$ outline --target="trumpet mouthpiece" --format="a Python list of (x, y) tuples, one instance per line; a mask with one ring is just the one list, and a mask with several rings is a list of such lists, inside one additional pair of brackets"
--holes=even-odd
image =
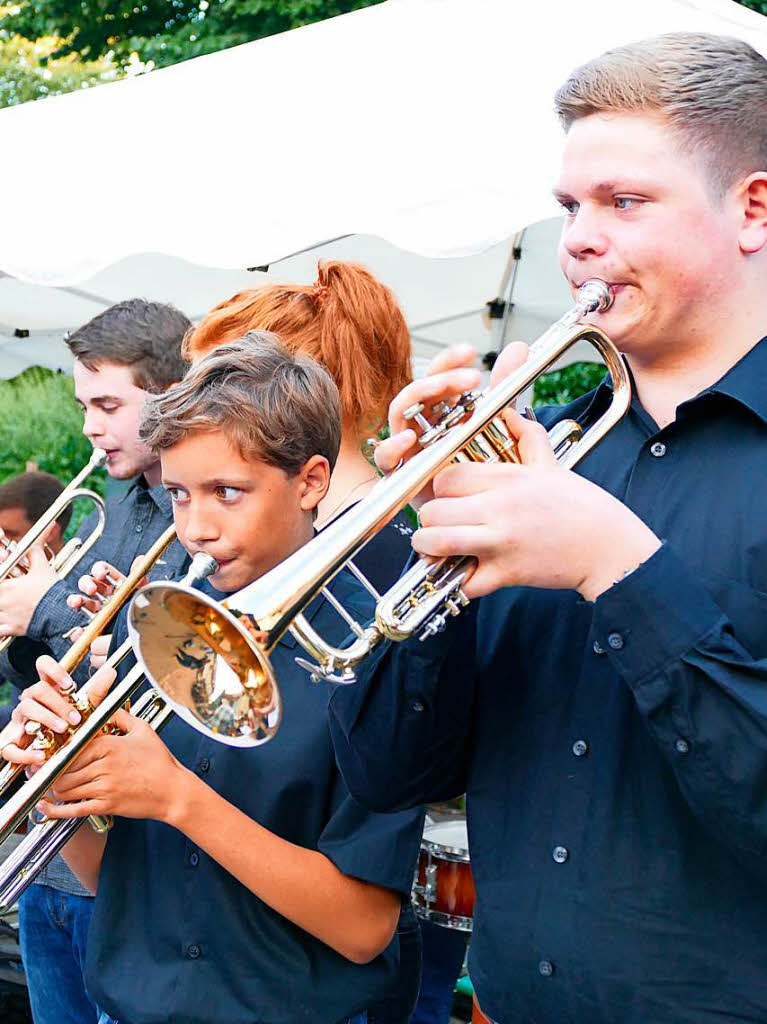
[(613, 295), (607, 284), (601, 280), (596, 278), (585, 281), (578, 290), (578, 305), (582, 308), (584, 313), (604, 312), (613, 304)]

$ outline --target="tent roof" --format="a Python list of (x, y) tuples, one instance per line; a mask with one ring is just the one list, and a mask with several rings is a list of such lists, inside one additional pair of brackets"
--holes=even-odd
[(643, 0), (641, 7), (612, 0), (557, 0), (523, 6), (503, 0), (390, 0), (382, 4), (126, 80), (0, 111), (4, 154), (13, 154), (19, 169), (10, 183), (0, 236), (0, 268), (18, 278), (48, 284), (76, 284), (130, 255), (153, 251), (211, 267), (242, 268), (263, 264), (349, 232), (375, 235), (422, 256), (453, 256), (482, 250), (508, 238), (525, 224), (557, 213), (550, 194), (563, 138), (552, 109), (553, 92), (571, 67), (611, 47), (658, 32), (677, 30), (707, 31), (743, 37), (767, 55), (767, 18), (728, 0)]
[[(266, 273), (203, 268), (173, 257), (156, 254), (129, 257), (75, 286), (47, 287), (0, 275), (0, 377), (13, 376), (27, 365), (36, 364), (67, 370), (72, 364), (62, 336), (117, 301), (138, 296), (151, 300), (171, 302), (195, 321), (218, 302), (240, 290), (267, 281), (311, 282), (316, 276), (317, 259), (337, 258), (360, 261), (395, 291), (410, 326), (416, 357), (427, 360), (444, 345), (467, 340), (483, 352), (498, 347), (498, 325), (489, 323), (485, 304), (500, 295), (513, 244), (507, 241), (468, 258), (443, 260), (426, 258), (399, 250), (383, 240), (366, 236), (350, 236), (273, 264)], [(568, 303), (568, 292), (556, 265), (556, 243), (561, 223), (557, 218), (531, 226), (520, 240), (521, 254), (514, 290), (508, 337), (531, 340), (559, 315)], [(14, 332), (29, 333), (23, 337), (14, 337)]]

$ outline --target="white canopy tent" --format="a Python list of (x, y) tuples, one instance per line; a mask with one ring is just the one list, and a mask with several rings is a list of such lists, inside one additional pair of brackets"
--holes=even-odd
[[(639, 24), (634, 6), (607, 0), (583, 0), (575, 13), (569, 0), (519, 6), (506, 0), (389, 0), (381, 5), (117, 83), (0, 111), (0, 141), (24, 168), (6, 188), (0, 253), (0, 369), (36, 359), (59, 360), (45, 341), (91, 316), (111, 301), (137, 294), (178, 303), (191, 317), (260, 276), (244, 269), (269, 264), (273, 278), (310, 280), (318, 255), (342, 255), (365, 263), (395, 289), (405, 308), (420, 356), (457, 337), (471, 339), (483, 349), (496, 347), (476, 311), (499, 292), (515, 231), (557, 212), (550, 194), (563, 138), (552, 111), (552, 93), (571, 67), (612, 46), (662, 31), (695, 30), (740, 36), (767, 55), (767, 19), (729, 0), (644, 0)], [(567, 299), (557, 280), (552, 246), (555, 231), (541, 226), (526, 237), (508, 337), (531, 337), (560, 311)], [(523, 296), (523, 275), (537, 263), (539, 276)]]
[(360, 261), (396, 292), (409, 324), (417, 362), (425, 362), (446, 344), (468, 340), (482, 352), (499, 348), (504, 309), (501, 304), (494, 321), (488, 314), (486, 302), (507, 296), (513, 284), (512, 304), (506, 328), (508, 337), (532, 339), (557, 317), (567, 302), (567, 290), (556, 266), (556, 242), (560, 221), (551, 219), (531, 227), (512, 242), (494, 246), (477, 255), (451, 260), (430, 259), (400, 250), (381, 240), (367, 236), (351, 236), (279, 261), (267, 271), (232, 271), (199, 267), (174, 257), (152, 254), (129, 257), (76, 286), (41, 286), (0, 275), (0, 377), (12, 377), (26, 366), (36, 364), (67, 371), (72, 364), (62, 336), (117, 301), (136, 296), (173, 303), (195, 321), (220, 300), (265, 281), (313, 281), (319, 257)]

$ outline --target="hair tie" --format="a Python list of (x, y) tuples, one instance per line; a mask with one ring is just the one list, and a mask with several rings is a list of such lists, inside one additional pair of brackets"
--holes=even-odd
[(313, 286), (314, 293), (316, 298), (319, 303), (323, 303), (325, 300), (329, 291), (328, 286), (317, 281)]

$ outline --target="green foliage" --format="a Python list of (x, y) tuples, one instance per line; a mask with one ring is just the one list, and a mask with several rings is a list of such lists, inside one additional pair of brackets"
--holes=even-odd
[(68, 0), (19, 0), (0, 23), (3, 30), (31, 39), (54, 35), (61, 41), (52, 55), (57, 58), (73, 54), (83, 59), (92, 61), (108, 57), (124, 68), (137, 56), (142, 63), (160, 67), (369, 6), (382, 0), (169, 0), (82, 0), (78, 4)]
[[(82, 417), (74, 401), (74, 388), (72, 378), (34, 367), (11, 381), (0, 381), (0, 482), (26, 470), (27, 462), (35, 462), (40, 470), (54, 474), (66, 484), (88, 462), (92, 446), (82, 434)], [(83, 516), (91, 512), (91, 503), (85, 502), (76, 506), (68, 534), (75, 532)], [(86, 486), (103, 495), (106, 475), (102, 470), (92, 475)]]
[(589, 362), (579, 362), (541, 376), (536, 382), (534, 388), (534, 407), (549, 405), (565, 405), (596, 387), (605, 375), (605, 367), (601, 364)]
[[(55, 60), (49, 59), (49, 54), (60, 44), (54, 39), (41, 39), (34, 42), (0, 31), (0, 108), (88, 87), (117, 77), (119, 72), (115, 66), (103, 61), (98, 63), (83, 63), (72, 55)], [(0, 27), (5, 22), (0, 17)]]
[(744, 6), (767, 16), (767, 0), (736, 0)]
[(13, 686), (8, 682), (0, 682), (0, 707), (8, 705), (11, 701), (13, 693)]

